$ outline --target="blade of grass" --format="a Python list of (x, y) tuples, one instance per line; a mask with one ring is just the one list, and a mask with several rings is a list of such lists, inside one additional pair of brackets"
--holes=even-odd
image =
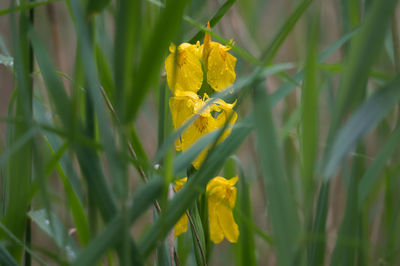
[(390, 158), (397, 151), (400, 144), (400, 125), (398, 124), (393, 132), (382, 147), (372, 163), (367, 169), (362, 178), (359, 184), (359, 192), (358, 203), (360, 209), (363, 206), (367, 198), (370, 194), (374, 188), (382, 171)]
[[(322, 179), (326, 181), (330, 179), (330, 172), (326, 172), (328, 160), (332, 160), (327, 155), (337, 156), (331, 153), (332, 144), (345, 113), (353, 106), (352, 99), (361, 99), (360, 95), (365, 95), (365, 89), (370, 69), (375, 60), (382, 45), (385, 32), (389, 24), (390, 16), (397, 1), (391, 0), (384, 3), (378, 1), (374, 1), (372, 6), (369, 10), (356, 38), (352, 43), (349, 53), (348, 61), (336, 99), (332, 120), (327, 140), (327, 146), (324, 152), (322, 163)], [(319, 265), (323, 263), (325, 251), (325, 226), (329, 195), (329, 182), (324, 182), (320, 191), (318, 206), (314, 221), (313, 234), (323, 239), (322, 243), (315, 243), (312, 249), (313, 255), (316, 260), (309, 262), (313, 265)], [(364, 55), (369, 54), (371, 50), (376, 52), (368, 56)], [(335, 172), (336, 168), (329, 171)]]
[(315, 173), (314, 171), (316, 163), (318, 146), (319, 118), (319, 110), (318, 105), (319, 93), (317, 85), (317, 47), (319, 27), (319, 14), (315, 9), (313, 16), (309, 41), (307, 45), (307, 56), (304, 69), (305, 76), (302, 84), (301, 105), (301, 149), (303, 161), (302, 164), (302, 171), (303, 189), (305, 197), (304, 201), (304, 205), (306, 209), (307, 217), (312, 211), (312, 203), (315, 186)]
[[(122, 216), (119, 214), (111, 220), (103, 231), (94, 239), (88, 245), (81, 253), (79, 253), (77, 258), (73, 263), (74, 266), (80, 265), (85, 266), (94, 264), (104, 252), (117, 244), (120, 239), (122, 220)], [(132, 199), (132, 204), (129, 208), (129, 223), (132, 224), (142, 215), (160, 194), (165, 183), (159, 178), (153, 178), (146, 184), (141, 186)]]
[(129, 93), (132, 88), (136, 75), (134, 67), (137, 63), (141, 32), (141, 19), (142, 15), (141, 11), (142, 1), (117, 1), (116, 30), (114, 50), (114, 66), (115, 86), (116, 90), (113, 95), (116, 100), (116, 111), (121, 120), (124, 121), (123, 117), (123, 113), (125, 106), (125, 98)]
[[(224, 3), (217, 11), (211, 19), (210, 21), (209, 19), (210, 25), (210, 27), (213, 28), (225, 15), (230, 9), (236, 1), (237, 0), (226, 0)], [(193, 43), (193, 44), (204, 39), (204, 31), (200, 30), (189, 40), (189, 43)]]
[(298, 225), (298, 219), (292, 194), (289, 188), (283, 166), (280, 151), (277, 142), (274, 124), (273, 124), (269, 100), (264, 86), (260, 84), (255, 89), (253, 97), (256, 134), (258, 143), (258, 151), (263, 173), (266, 195), (268, 195), (268, 212), (273, 232), (273, 236), (276, 242), (276, 248), (278, 260), (281, 265), (291, 265), (294, 261), (295, 250), (297, 249), (300, 233)]
[(4, 265), (13, 266), (17, 266), (18, 264), (7, 250), (2, 246), (0, 246), (0, 264)]
[[(357, 201), (358, 197), (358, 184), (359, 178), (364, 170), (364, 157), (355, 157), (352, 168), (352, 172), (350, 177), (346, 202), (346, 208), (344, 217), (341, 223), (331, 261), (331, 265), (354, 265), (359, 243), (358, 237), (360, 236), (359, 230), (362, 229), (358, 227), (359, 223), (359, 219), (360, 214)], [(357, 149), (357, 153), (365, 153), (365, 149), (361, 143)], [(362, 260), (361, 256), (356, 259)]]
[(19, 11), (23, 11), (44, 5), (51, 4), (49, 3), (60, 1), (62, 0), (43, 0), (41, 1), (35, 1), (25, 4), (16, 6), (13, 8), (9, 8), (1, 10), (0, 11), (0, 16), (9, 14), (14, 11), (12, 10)]
[(30, 254), (40, 265), (44, 265), (48, 266), (50, 264), (48, 264), (39, 256), (34, 252), (27, 246), (26, 247), (25, 243), (18, 239), (4, 224), (0, 222), (0, 229), (9, 237), (10, 241), (12, 241), (17, 245), (18, 245), (23, 249), (30, 253)]
[[(22, 117), (27, 122), (14, 125), (12, 140), (8, 144), (12, 146), (21, 140), (26, 132), (31, 132), (32, 110), (32, 80), (30, 74), (32, 70), (33, 62), (31, 51), (27, 37), (27, 30), (30, 22), (29, 15), (25, 12), (19, 13), (19, 28), (17, 31), (17, 26), (15, 13), (11, 12), (11, 22), (12, 40), (14, 49), (15, 71), (17, 79), (16, 117)], [(29, 140), (9, 158), (7, 170), (9, 194), (7, 213), (4, 219), (5, 226), (21, 241), (24, 239), (26, 224), (26, 213), (29, 207), (30, 201), (29, 197), (31, 176), (32, 160), (32, 141)], [(18, 263), (22, 263), (22, 247), (11, 241), (8, 249)], [(21, 5), (26, 5), (28, 1), (23, 1)], [(14, 6), (14, 2), (12, 2), (12, 9)], [(6, 234), (5, 238), (10, 238)]]
[(264, 67), (270, 64), (276, 54), (286, 38), (290, 32), (296, 24), (299, 19), (304, 13), (313, 1), (314, 0), (303, 0), (296, 9), (285, 22), (279, 31), (263, 53), (261, 57), (261, 62), (262, 60)]
[(232, 159), (235, 163), (239, 171), (238, 202), (238, 208), (243, 216), (249, 219), (248, 221), (243, 221), (245, 220), (239, 218), (238, 222), (240, 234), (239, 238), (240, 248), (240, 253), (241, 265), (257, 265), (256, 260), (256, 250), (254, 241), (253, 230), (251, 226), (253, 222), (252, 207), (250, 196), (250, 185), (248, 184), (246, 175), (242, 165), (240, 161), (236, 156), (232, 156)]
[[(143, 46), (143, 51), (138, 63), (136, 71), (137, 75), (130, 94), (126, 103), (127, 108), (125, 114), (127, 118), (123, 120), (123, 123), (128, 122), (135, 118), (138, 110), (143, 100), (151, 85), (155, 83), (156, 77), (159, 71), (163, 61), (163, 56), (169, 44), (176, 34), (182, 19), (182, 15), (186, 4), (186, 0), (168, 0), (165, 7), (162, 11), (151, 36), (148, 41)], [(168, 24), (168, 28), (164, 26)]]
[(52, 238), (58, 247), (63, 250), (64, 253), (70, 261), (76, 258), (76, 253), (77, 255), (78, 248), (75, 242), (68, 234), (68, 233), (62, 224), (60, 220), (54, 213), (50, 213), (52, 217), (49, 218), (46, 210), (42, 209), (35, 211), (29, 211), (28, 215), (46, 234)]

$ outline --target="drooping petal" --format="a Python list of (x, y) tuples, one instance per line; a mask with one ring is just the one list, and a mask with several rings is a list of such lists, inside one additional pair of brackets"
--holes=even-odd
[(219, 224), (222, 230), (224, 235), (227, 239), (229, 242), (233, 243), (237, 242), (239, 234), (239, 231), (238, 226), (235, 221), (233, 215), (232, 209), (228, 206), (227, 207), (227, 202), (222, 202), (216, 205), (216, 211), (218, 219)]
[(188, 91), (197, 92), (201, 87), (203, 80), (203, 73), (200, 58), (201, 60), (201, 54), (199, 48), (199, 44), (194, 45), (186, 43), (183, 43), (176, 48), (170, 47), (171, 54), (167, 58), (165, 62), (165, 66), (167, 75), (167, 80), (169, 87), (174, 94), (178, 91)]
[(208, 202), (208, 215), (209, 225), (210, 237), (211, 241), (215, 243), (219, 243), (223, 240), (224, 236), (223, 232), (220, 227), (219, 225), (216, 206), (217, 206), (217, 202), (213, 199), (209, 199)]
[[(214, 243), (218, 243), (222, 241), (220, 235), (214, 238), (211, 236), (211, 223), (213, 223), (213, 227), (220, 230), (219, 235), (222, 232), (223, 236), (227, 238), (231, 242), (237, 242), (239, 234), (238, 226), (235, 221), (233, 215), (232, 211), (235, 205), (236, 199), (236, 189), (234, 186), (238, 179), (237, 177), (232, 178), (228, 180), (222, 177), (218, 176), (208, 182), (206, 189), (208, 200), (209, 215), (210, 227), (210, 238)], [(217, 233), (213, 232), (214, 236)]]

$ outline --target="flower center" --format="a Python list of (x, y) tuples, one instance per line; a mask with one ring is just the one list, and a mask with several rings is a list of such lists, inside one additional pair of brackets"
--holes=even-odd
[(185, 51), (180, 51), (178, 55), (177, 62), (178, 67), (180, 67), (184, 64), (186, 63), (186, 58)]
[(206, 117), (200, 116), (201, 117), (197, 118), (195, 122), (194, 123), (194, 124), (200, 133), (202, 133), (207, 129), (208, 125), (208, 119)]

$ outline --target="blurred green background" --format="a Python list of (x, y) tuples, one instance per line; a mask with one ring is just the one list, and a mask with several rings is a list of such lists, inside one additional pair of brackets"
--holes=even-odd
[[(32, 122), (42, 116), (51, 120), (52, 131), (65, 146), (60, 155), (68, 157), (82, 191), (82, 208), (89, 222), (90, 242), (118, 215), (124, 215), (126, 205), (143, 185), (138, 168), (142, 167), (150, 178), (161, 178), (167, 183), (182, 174), (170, 172), (171, 165), (180, 160), (170, 152), (163, 153), (160, 173), (154, 170), (154, 158), (173, 131), (167, 109), (169, 92), (166, 83), (163, 63), (168, 52), (168, 44), (187, 42), (216, 14), (223, 15), (212, 29), (214, 41), (233, 40), (235, 45), (230, 51), (237, 58), (236, 73), (240, 103), (237, 107), (238, 123), (252, 115), (255, 121), (237, 142), (234, 160), (221, 152), (219, 170), (215, 165), (215, 173), (235, 174), (246, 181), (240, 189), (236, 218), (248, 239), (232, 245), (226, 241), (213, 246), (208, 265), (396, 265), (400, 264), (399, 223), (399, 130), (400, 112), (398, 101), (400, 60), (396, 0), (346, 0), (295, 1), (291, 0), (181, 1), (166, 1), (39, 1), (34, 10), (34, 33), (20, 26), (30, 20), (27, 9), (22, 17), (19, 10), (13, 19), (9, 10), (12, 1), (1, 0), (0, 8), (0, 88), (2, 187), (2, 224), (9, 224), (6, 207), (9, 201), (19, 198), (18, 185), (27, 187), (19, 192), (30, 194), (24, 204), (32, 210), (51, 208), (77, 244), (78, 255), (84, 246), (76, 231), (76, 220), (66, 186), (57, 170), (60, 159), (48, 150), (48, 131), (43, 127), (31, 141), (33, 158), (20, 156), (20, 147), (11, 155), (7, 153), (31, 127), (17, 129), (19, 116), (11, 107), (13, 91), (24, 88), (24, 76), (32, 79), (33, 96), (45, 110), (40, 113), (33, 107)], [(75, 260), (67, 256), (65, 243), (56, 244), (54, 233), (46, 234), (37, 220), (32, 222), (31, 248), (49, 265), (71, 263)], [(154, 239), (164, 239), (167, 228), (153, 239), (150, 232), (158, 232), (152, 225), (154, 210), (146, 205), (144, 213), (132, 226), (122, 229), (132, 233), (146, 264), (156, 264), (157, 258), (154, 252), (146, 259), (153, 246), (143, 251), (140, 245), (146, 242), (163, 246)], [(109, 213), (98, 196), (91, 196), (98, 172), (91, 173), (92, 162), (97, 162), (112, 194), (116, 199), (117, 211)], [(134, 258), (127, 258), (114, 241), (98, 259), (104, 264), (122, 265), (135, 262)], [(12, 191), (10, 178), (23, 175), (14, 169), (32, 166), (33, 185), (19, 180)], [(103, 87), (116, 111), (117, 120), (105, 107), (102, 114), (97, 82)], [(33, 75), (15, 68), (6, 59), (28, 67), (29, 57), (23, 54), (34, 45)], [(169, 210), (165, 189), (158, 199), (175, 220), (181, 215)], [(131, 142), (139, 160), (128, 159), (129, 151), (122, 143)], [(245, 212), (243, 190), (248, 186), (251, 211)], [(13, 32), (21, 39), (21, 60), (17, 61), (18, 49)], [(186, 261), (187, 265), (198, 264), (193, 250)], [(87, 99), (83, 87), (93, 88), (92, 101)], [(22, 106), (33, 99), (20, 92)], [(22, 6), (30, 1), (14, 1), (15, 5)], [(122, 241), (129, 247), (129, 238), (121, 236)], [(54, 67), (47, 65), (46, 52)], [(64, 169), (67, 179), (71, 182), (68, 170)], [(38, 178), (39, 173), (46, 173), (46, 178)], [(33, 258), (33, 266), (42, 264)], [(147, 158), (142, 158), (141, 146)], [(23, 39), (28, 35), (32, 43)], [(80, 134), (88, 138), (79, 140)]]

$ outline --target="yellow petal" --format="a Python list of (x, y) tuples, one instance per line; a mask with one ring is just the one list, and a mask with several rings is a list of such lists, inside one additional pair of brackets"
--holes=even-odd
[(209, 199), (208, 202), (208, 215), (209, 225), (210, 237), (211, 241), (215, 243), (219, 243), (223, 240), (224, 236), (223, 232), (220, 227), (219, 225), (216, 207), (217, 206), (217, 202), (213, 199)]
[(208, 56), (207, 67), (207, 83), (216, 91), (221, 91), (233, 84), (236, 78), (235, 70), (236, 58), (229, 53), (227, 51), (226, 47), (222, 45), (218, 44), (219, 45), (212, 45), (211, 49)]
[(167, 75), (167, 81), (170, 88), (173, 93), (177, 91), (184, 91), (184, 90), (196, 92), (200, 89), (203, 81), (203, 73), (201, 64), (200, 60), (201, 58), (201, 54), (198, 45), (193, 45), (186, 43), (182, 43), (177, 49), (170, 45), (170, 50), (171, 52), (168, 56), (165, 62), (165, 66)]
[(181, 217), (175, 225), (174, 228), (174, 236), (176, 237), (182, 234), (187, 231), (188, 227), (188, 218), (186, 214), (185, 212), (185, 214), (181, 216)]
[(216, 211), (218, 219), (219, 224), (222, 230), (224, 235), (227, 239), (229, 242), (233, 243), (237, 242), (239, 234), (239, 231), (238, 226), (235, 221), (233, 215), (232, 210), (226, 203), (222, 202), (216, 206)]
[[(188, 227), (188, 218), (186, 214), (186, 212), (178, 221), (175, 225), (174, 228), (174, 236), (176, 237), (187, 231)], [(175, 191), (179, 191), (184, 185), (187, 181), (187, 177), (185, 177), (175, 181), (175, 183), (174, 187)]]
[(175, 184), (174, 187), (175, 191), (179, 191), (187, 181), (187, 177), (186, 177), (179, 179), (175, 180)]

